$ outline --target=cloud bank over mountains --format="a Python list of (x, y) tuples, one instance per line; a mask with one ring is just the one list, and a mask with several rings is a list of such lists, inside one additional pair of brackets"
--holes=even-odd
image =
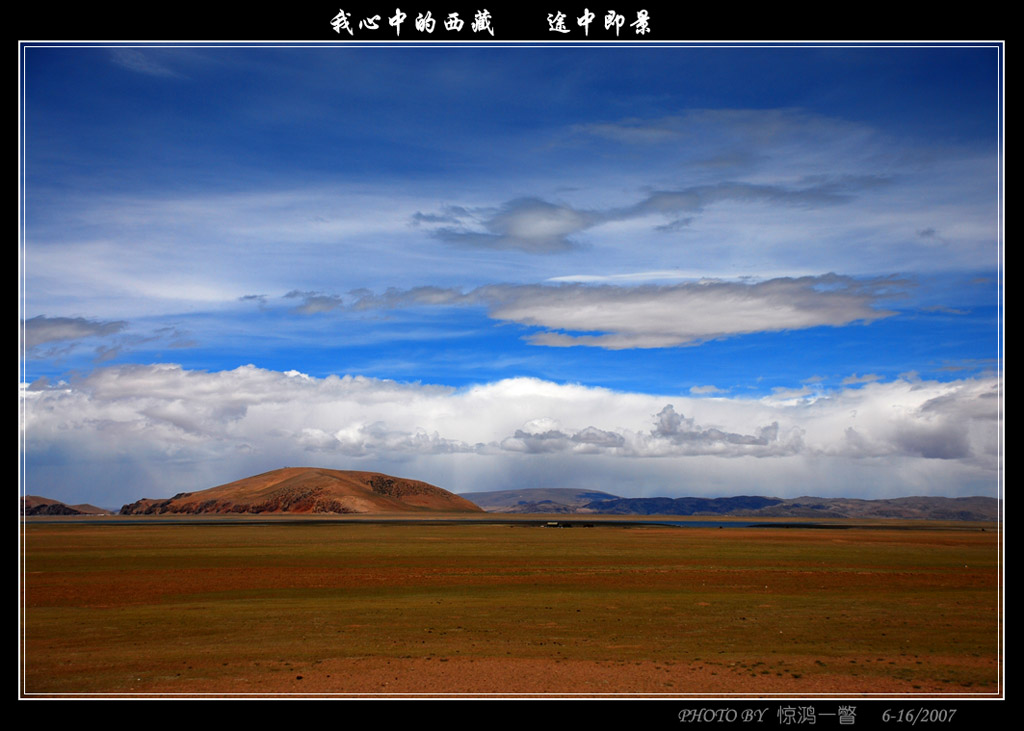
[[(227, 480), (255, 463), (361, 468), (388, 463), (442, 476), (450, 489), (467, 491), (479, 486), (452, 476), (456, 465), (469, 465), (476, 481), (484, 474), (491, 485), (507, 485), (519, 472), (523, 457), (542, 456), (549, 469), (548, 486), (558, 486), (573, 473), (586, 474), (595, 458), (627, 466), (638, 474), (668, 474), (685, 462), (687, 471), (721, 458), (780, 462), (766, 482), (751, 484), (751, 491), (791, 498), (826, 486), (806, 484), (804, 473), (817, 460), (828, 458), (841, 485), (844, 469), (855, 475), (870, 472), (889, 487), (915, 466), (930, 473), (940, 463), (958, 479), (970, 476), (964, 495), (992, 477), (999, 466), (996, 438), (1000, 414), (996, 378), (927, 383), (913, 378), (798, 396), (747, 398), (655, 396), (518, 378), (461, 389), (348, 376), (320, 378), (247, 366), (220, 372), (187, 371), (176, 365), (102, 367), (71, 383), (36, 385), (25, 390), (25, 427), (35, 469), (68, 460), (115, 465), (118, 472), (144, 460), (150, 469), (214, 469)], [(714, 494), (713, 485), (690, 482), (665, 489), (663, 494)], [(126, 499), (133, 496), (128, 485), (119, 488)], [(949, 489), (940, 482), (928, 490)]]

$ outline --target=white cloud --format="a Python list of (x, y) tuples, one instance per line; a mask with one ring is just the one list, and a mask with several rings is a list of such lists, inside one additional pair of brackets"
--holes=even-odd
[[(645, 395), (519, 378), (460, 389), (347, 376), (318, 379), (294, 372), (282, 373), (248, 366), (225, 372), (188, 371), (172, 364), (100, 368), (77, 382), (23, 389), (29, 492), (39, 492), (35, 480), (60, 475), (68, 489), (101, 489), (85, 482), (90, 463), (135, 476), (117, 492), (122, 501), (210, 486), (275, 467), (298, 464), (398, 472), (457, 490), (497, 489), (535, 469), (526, 460), (541, 459), (549, 466), (549, 485), (591, 476), (590, 486), (617, 494), (787, 493), (791, 496), (841, 488), (858, 497), (870, 492), (898, 495), (921, 491), (919, 463), (946, 463), (948, 475), (926, 489), (947, 494), (993, 492), (998, 468), (996, 436), (1000, 418), (994, 377), (944, 382), (900, 380), (800, 398), (694, 398)], [(831, 463), (835, 474), (818, 484), (805, 484), (805, 472)], [(669, 476), (676, 470), (692, 474), (702, 464), (707, 479), (681, 484)], [(876, 480), (870, 488), (856, 485), (869, 472)], [(602, 473), (595, 464), (630, 466)], [(635, 475), (633, 482), (617, 482), (625, 472)]]
[(867, 383), (880, 380), (880, 376), (876, 374), (865, 374), (861, 376), (856, 373), (847, 377), (842, 380), (842, 385), (850, 385), (860, 383)]
[[(391, 289), (380, 296), (362, 292), (350, 306), (356, 310), (421, 306), (488, 306), (490, 318), (546, 329), (527, 338), (533, 344), (560, 347), (583, 345), (610, 349), (675, 347), (747, 333), (866, 323), (896, 314), (877, 305), (903, 282), (889, 278), (864, 280), (830, 274), (796, 278), (784, 277), (757, 282), (704, 280), (670, 285), (642, 285), (626, 286), (573, 283), (534, 285), (489, 285), (464, 293), (456, 289), (421, 287), (404, 291)], [(332, 305), (340, 304), (340, 298), (330, 297)]]
[(709, 384), (708, 385), (698, 386), (694, 386), (690, 388), (690, 393), (694, 395), (712, 394), (725, 392), (724, 390)]
[(756, 283), (706, 281), (673, 285), (623, 287), (570, 284), (485, 290), (492, 299), (491, 317), (547, 329), (529, 339), (534, 344), (553, 346), (587, 345), (611, 349), (672, 347), (746, 333), (847, 325), (856, 321), (869, 322), (895, 314), (876, 307), (878, 282), (861, 282), (832, 274), (819, 277), (782, 278)]

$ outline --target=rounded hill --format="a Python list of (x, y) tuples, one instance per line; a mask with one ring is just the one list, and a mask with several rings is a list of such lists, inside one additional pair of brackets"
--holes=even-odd
[(442, 488), (424, 482), (372, 472), (348, 471), (302, 467), (287, 467), (196, 492), (182, 492), (168, 499), (144, 499), (121, 507), (121, 515), (227, 513), (241, 514), (282, 513), (361, 514), (365, 513), (484, 512), (475, 504)]

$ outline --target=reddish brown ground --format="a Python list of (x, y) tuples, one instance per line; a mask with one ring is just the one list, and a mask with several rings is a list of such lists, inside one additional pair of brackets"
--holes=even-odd
[[(668, 697), (732, 695), (757, 696), (860, 695), (891, 695), (964, 696), (964, 687), (935, 680), (921, 683), (874, 676), (858, 682), (848, 674), (821, 674), (798, 678), (787, 672), (758, 677), (752, 685), (753, 674), (742, 667), (666, 661), (607, 662), (537, 658), (494, 659), (437, 656), (425, 658), (333, 658), (312, 664), (270, 663), (233, 677), (176, 683), (173, 692), (191, 695), (271, 694), (385, 696), (447, 695), (528, 696), (619, 696)], [(167, 690), (163, 683), (138, 682), (129, 692), (149, 694)], [(972, 695), (995, 694), (995, 688), (974, 688)], [(992, 663), (978, 659), (974, 664), (991, 667)]]
[(23, 684), (26, 695), (238, 694), (442, 695), (505, 694), (708, 696), (907, 694), (988, 696), (999, 692), (999, 574), (995, 536), (991, 532), (870, 530), (629, 529), (609, 527), (569, 530), (477, 525), (340, 525), (27, 526), (23, 628)]

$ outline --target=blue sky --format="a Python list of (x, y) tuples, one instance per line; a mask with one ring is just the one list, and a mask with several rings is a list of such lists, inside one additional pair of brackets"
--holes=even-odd
[(213, 485), (287, 464), (390, 471), (462, 491), (585, 485), (623, 495), (996, 495), (999, 480), (1000, 58), (996, 46), (903, 47), (475, 46), (274, 47), (29, 46), (23, 52), (23, 413), (26, 492), (108, 505)]

